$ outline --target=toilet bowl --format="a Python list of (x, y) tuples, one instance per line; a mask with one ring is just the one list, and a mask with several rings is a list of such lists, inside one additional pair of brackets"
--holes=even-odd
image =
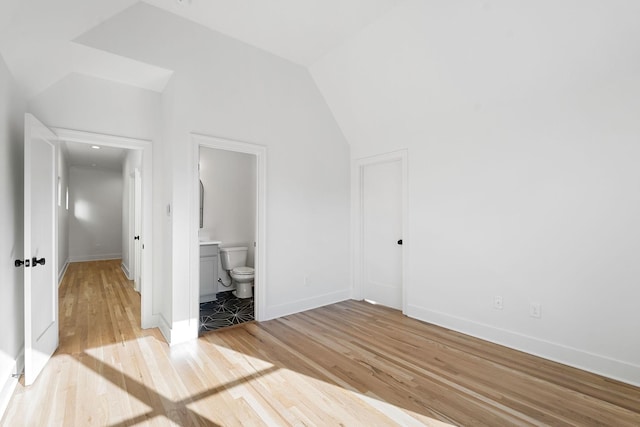
[(239, 298), (249, 298), (253, 296), (252, 287), (255, 274), (254, 269), (250, 267), (236, 267), (231, 270), (230, 275), (232, 279), (236, 284), (236, 290), (235, 295)]
[(248, 247), (224, 247), (220, 248), (220, 257), (222, 266), (228, 273), (232, 281), (236, 286), (235, 296), (239, 298), (249, 298), (253, 296), (252, 288), (255, 275), (255, 271), (253, 268), (246, 266), (246, 262)]

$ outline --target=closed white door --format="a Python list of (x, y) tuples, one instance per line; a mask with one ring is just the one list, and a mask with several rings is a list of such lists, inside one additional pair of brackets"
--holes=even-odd
[(402, 208), (403, 204), (402, 193), (402, 161), (399, 159), (362, 166), (362, 237), (363, 283), (364, 299), (393, 308), (402, 309)]
[(58, 302), (56, 238), (57, 227), (56, 220), (56, 136), (34, 117), (27, 113), (25, 121), (24, 192), (24, 288), (25, 320), (25, 385), (32, 384), (57, 348), (59, 340), (58, 321)]

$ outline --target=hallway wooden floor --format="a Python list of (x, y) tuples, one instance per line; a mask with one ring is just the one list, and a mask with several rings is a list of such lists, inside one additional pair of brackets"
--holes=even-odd
[(321, 426), (428, 425), (575, 425), (640, 426), (640, 389), (404, 317), (399, 312), (361, 302), (349, 301), (263, 323), (251, 323), (208, 334), (195, 341), (169, 348), (157, 330), (140, 330), (140, 299), (119, 269), (119, 260), (70, 264), (60, 291), (60, 347), (35, 384), (27, 389), (19, 384), (0, 426), (45, 426), (222, 425), (226, 426), (271, 425)]

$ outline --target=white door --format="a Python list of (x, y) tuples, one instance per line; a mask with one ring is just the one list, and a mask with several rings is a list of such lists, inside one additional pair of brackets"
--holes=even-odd
[(142, 244), (141, 240), (142, 218), (142, 190), (141, 175), (139, 169), (134, 169), (134, 289), (140, 293), (143, 268), (142, 270)]
[(363, 283), (364, 299), (393, 308), (402, 309), (402, 208), (403, 204), (402, 193), (402, 162), (400, 159), (366, 165), (362, 168), (362, 239)]
[(25, 385), (32, 384), (58, 346), (58, 304), (56, 236), (57, 231), (56, 216), (56, 137), (50, 130), (31, 115), (27, 114), (25, 118), (24, 196), (24, 245), (25, 267), (24, 281), (25, 321)]

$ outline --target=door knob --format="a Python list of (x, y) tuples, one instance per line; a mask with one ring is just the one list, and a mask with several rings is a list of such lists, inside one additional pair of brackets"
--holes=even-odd
[(399, 239), (397, 242), (398, 245), (403, 245), (403, 239)]
[(30, 260), (28, 259), (24, 260), (16, 259), (14, 262), (15, 267), (19, 267), (23, 265), (26, 267), (30, 267)]
[(134, 240), (140, 240), (140, 236), (138, 236), (140, 235), (136, 236), (135, 235)]
[(45, 265), (45, 258), (42, 258), (38, 260), (36, 257), (33, 257), (32, 260), (32, 266), (35, 267), (39, 264), (41, 265)]

